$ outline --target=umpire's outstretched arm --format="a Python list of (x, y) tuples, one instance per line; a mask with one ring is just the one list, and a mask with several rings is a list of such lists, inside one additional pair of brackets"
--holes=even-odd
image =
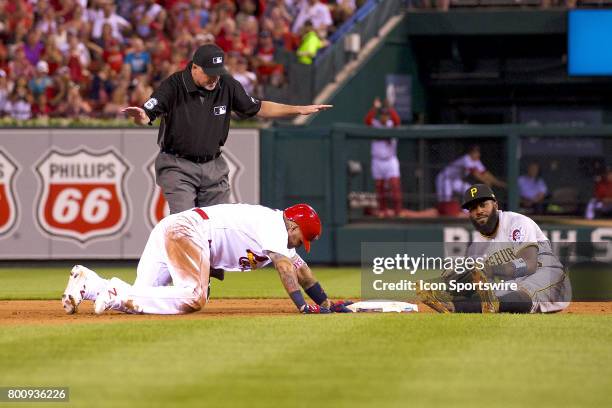
[(320, 105), (322, 104), (300, 106), (283, 104), (267, 101), (261, 101), (261, 107), (256, 116), (269, 119), (295, 115), (309, 115), (333, 107), (333, 105)]

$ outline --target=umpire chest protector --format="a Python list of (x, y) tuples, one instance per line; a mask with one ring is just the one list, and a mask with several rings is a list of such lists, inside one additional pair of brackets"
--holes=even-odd
[(157, 117), (161, 115), (161, 121), (158, 138), (158, 143), (163, 151), (184, 156), (214, 156), (219, 152), (219, 148), (224, 145), (228, 135), (230, 123), (230, 112), (235, 111), (240, 117), (251, 117), (257, 114), (261, 106), (261, 102), (247, 94), (241, 84), (230, 75), (221, 75), (215, 89), (210, 91), (196, 85), (191, 74), (191, 62), (186, 69), (175, 73), (163, 81), (143, 107), (151, 122)]

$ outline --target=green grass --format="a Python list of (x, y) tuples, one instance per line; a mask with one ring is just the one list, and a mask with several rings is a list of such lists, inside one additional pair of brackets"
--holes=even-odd
[[(64, 324), (48, 324), (0, 326), (0, 386), (70, 386), (71, 403), (52, 406), (97, 407), (334, 407), (509, 407), (612, 406), (612, 315), (496, 315), (380, 314), (296, 316), (260, 316), (196, 319), (131, 320), (128, 316), (101, 323), (80, 323), (71, 318)], [(0, 298), (58, 298), (66, 282), (67, 268), (47, 269), (0, 269)], [(273, 269), (227, 275), (226, 281), (213, 286), (216, 297), (285, 297), (283, 289)], [(357, 269), (314, 269), (330, 296), (338, 297), (359, 296), (360, 277)], [(101, 268), (97, 272), (107, 277), (114, 275), (132, 282), (134, 270)], [(42, 406), (24, 403), (11, 406)]]
[(201, 407), (243, 406), (248, 407), (333, 407), (480, 406), (509, 407), (610, 406), (612, 317), (604, 316), (555, 315), (551, 316), (401, 315), (363, 315), (259, 317), (194, 320), (138, 321), (104, 324), (4, 327), (0, 333), (0, 385), (53, 385), (70, 387), (71, 406), (94, 407)]
[[(0, 300), (37, 299), (59, 299), (66, 285), (70, 267), (64, 268), (0, 268)], [(287, 296), (275, 270), (268, 268), (249, 272), (226, 273), (226, 279), (222, 282), (213, 279), (212, 288), (214, 298), (283, 298)], [(313, 268), (315, 275), (322, 283), (328, 294), (333, 297), (360, 298), (360, 276), (358, 268)], [(95, 268), (98, 274), (106, 278), (116, 276), (127, 282), (132, 283), (136, 275), (135, 268), (107, 268)]]

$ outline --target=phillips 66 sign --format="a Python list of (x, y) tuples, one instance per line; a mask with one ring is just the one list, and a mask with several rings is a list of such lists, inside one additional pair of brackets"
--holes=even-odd
[(39, 198), (35, 216), (44, 234), (57, 238), (73, 240), (83, 244), (91, 240), (102, 238), (116, 233), (125, 227), (128, 216), (128, 205), (125, 192), (125, 182), (129, 167), (127, 163), (112, 147), (102, 151), (93, 151), (81, 146), (76, 150), (68, 152), (52, 149), (47, 152), (35, 166), (39, 181)]
[(10, 160), (8, 153), (4, 152), (0, 149), (0, 237), (7, 237), (10, 230), (16, 225), (18, 208), (16, 204), (15, 195), (15, 184), (14, 182), (18, 169), (17, 165), (14, 160)]

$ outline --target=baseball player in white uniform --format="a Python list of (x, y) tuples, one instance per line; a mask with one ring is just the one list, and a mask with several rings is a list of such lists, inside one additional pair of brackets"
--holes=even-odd
[[(210, 269), (219, 268), (230, 271), (245, 271), (260, 268), (272, 262), (277, 270), (283, 285), (301, 313), (348, 312), (345, 302), (335, 303), (331, 302), (307, 265), (294, 250), (302, 244), (308, 253), (311, 241), (318, 239), (321, 232), (321, 223), (316, 211), (306, 204), (298, 204), (281, 211), (257, 205), (237, 204), (223, 204), (215, 206), (196, 208), (171, 215), (163, 219), (151, 232), (137, 268), (137, 277), (133, 286), (117, 278), (103, 279), (94, 272), (80, 265), (73, 267), (62, 301), (63, 307), (68, 314), (76, 313), (81, 300), (95, 300), (95, 313), (100, 314), (109, 309), (130, 313), (159, 314), (180, 314), (198, 311), (206, 304)], [(307, 304), (301, 292), (302, 287), (316, 305)]]
[(455, 194), (461, 195), (471, 185), (466, 179), (471, 177), (480, 182), (501, 187), (506, 187), (505, 183), (499, 180), (488, 171), (480, 159), (481, 155), (479, 146), (475, 145), (469, 148), (467, 153), (454, 161), (443, 169), (436, 177), (436, 191), (439, 202), (447, 202), (452, 201)]
[(535, 222), (522, 214), (499, 210), (497, 201), (492, 190), (486, 184), (476, 184), (469, 187), (464, 194), (462, 207), (469, 211), (470, 219), (476, 230), (480, 233), (468, 249), (467, 257), (482, 257), (485, 261), (484, 271), (475, 270), (470, 273), (459, 274), (452, 272), (444, 272), (443, 277), (447, 282), (454, 279), (458, 281), (487, 282), (497, 278), (509, 285), (515, 283), (516, 290), (477, 290), (478, 302), (465, 298), (467, 293), (457, 294), (449, 299), (447, 294), (428, 292), (420, 293), (424, 302), (436, 310), (442, 312), (483, 312), (544, 313), (561, 311), (568, 306), (572, 295), (569, 278), (564, 267), (553, 253), (550, 242)]
[[(373, 140), (371, 143), (371, 171), (375, 184), (378, 206), (378, 214), (380, 217), (391, 216), (400, 216), (402, 212), (402, 199), (400, 167), (400, 163), (397, 156), (397, 150), (398, 140), (395, 138), (380, 140)], [(385, 108), (378, 98), (377, 98), (365, 118), (365, 123), (370, 126), (377, 128), (392, 128), (400, 125), (401, 119), (395, 110), (387, 105)], [(387, 199), (391, 202), (391, 210), (387, 210)]]

